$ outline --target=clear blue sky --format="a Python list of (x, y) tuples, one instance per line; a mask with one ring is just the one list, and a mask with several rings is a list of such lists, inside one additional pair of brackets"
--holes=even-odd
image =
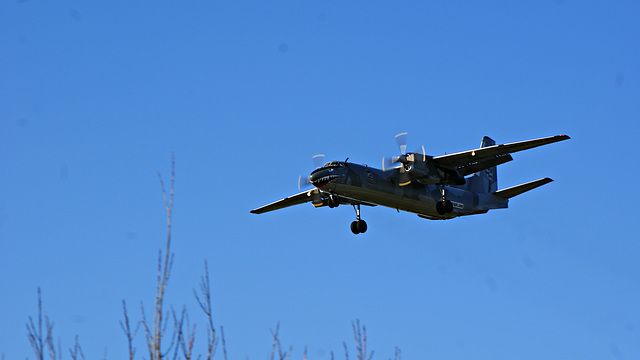
[[(157, 171), (168, 181), (172, 151), (176, 160), (174, 232), (175, 264), (166, 299), (177, 308), (185, 304), (202, 332), (205, 324), (190, 289), (197, 288), (205, 258), (209, 263), (213, 285), (216, 324), (225, 326), (229, 355), (236, 359), (267, 359), (271, 346), (270, 328), (281, 322), (281, 339), (299, 359), (306, 344), (311, 359), (343, 358), (342, 341), (352, 342), (351, 321), (359, 318), (367, 327), (374, 359), (387, 359), (398, 345), (405, 359), (491, 358), (496, 359), (640, 359), (640, 237), (639, 214), (640, 58), (640, 4), (629, 1), (439, 2), (245, 1), (108, 1), (30, 1), (4, 1), (0, 6), (0, 221), (0, 352), (8, 359), (33, 358), (24, 327), (29, 315), (36, 315), (36, 288), (42, 287), (44, 305), (66, 350), (77, 334), (87, 358), (124, 359), (127, 345), (119, 327), (122, 298), (128, 301), (132, 318), (140, 319), (139, 303), (153, 307), (157, 251), (164, 246), (166, 220)], [(509, 209), (478, 216), (437, 222), (379, 207), (363, 209), (370, 231), (355, 237), (348, 229), (354, 215), (350, 207), (315, 209), (309, 204), (257, 216), (248, 210), (297, 192), (297, 176), (311, 172), (313, 154), (378, 166), (382, 157), (397, 154), (393, 135), (408, 130), (410, 150), (423, 145), (432, 156), (477, 147), (483, 135), (507, 142), (567, 133), (572, 140), (513, 155), (516, 160), (498, 168), (500, 188), (548, 176), (557, 181), (512, 200)], [(137, 357), (148, 356), (140, 334)], [(195, 348), (202, 352), (204, 334), (200, 331)]]

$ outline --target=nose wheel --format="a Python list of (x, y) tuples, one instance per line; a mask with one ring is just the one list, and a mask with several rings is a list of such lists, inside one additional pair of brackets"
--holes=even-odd
[(356, 213), (356, 221), (351, 222), (351, 230), (354, 234), (365, 233), (367, 229), (367, 225), (365, 221), (360, 218), (360, 205), (361, 204), (353, 205), (353, 206)]

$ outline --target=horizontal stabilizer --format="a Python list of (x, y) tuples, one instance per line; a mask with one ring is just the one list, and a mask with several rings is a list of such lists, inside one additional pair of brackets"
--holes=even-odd
[(541, 179), (522, 184), (504, 189), (494, 192), (493, 195), (506, 199), (514, 197), (523, 193), (531, 190), (548, 183), (552, 182), (554, 180), (548, 178)]

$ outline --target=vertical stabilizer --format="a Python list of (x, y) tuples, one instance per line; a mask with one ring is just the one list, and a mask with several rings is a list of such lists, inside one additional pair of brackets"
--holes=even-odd
[[(490, 193), (494, 192), (498, 190), (497, 183), (497, 167), (496, 166), (474, 173), (474, 183), (475, 181), (474, 187), (480, 192), (485, 192)], [(481, 143), (481, 148), (493, 146), (497, 143), (494, 140), (486, 136), (484, 136)]]

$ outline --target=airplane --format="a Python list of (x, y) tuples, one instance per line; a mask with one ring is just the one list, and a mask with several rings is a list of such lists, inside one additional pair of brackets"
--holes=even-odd
[(559, 135), (530, 140), (497, 145), (494, 140), (486, 136), (482, 139), (480, 148), (437, 156), (429, 156), (421, 152), (406, 152), (407, 132), (395, 136), (401, 155), (383, 159), (381, 169), (344, 161), (330, 161), (320, 167), (324, 155), (315, 155), (316, 168), (307, 179), (300, 177), (298, 188), (311, 184), (315, 187), (250, 211), (255, 215), (295, 205), (310, 202), (316, 207), (334, 208), (342, 204), (353, 206), (357, 219), (351, 223), (351, 231), (355, 234), (366, 233), (368, 224), (361, 218), (360, 207), (377, 205), (417, 214), (421, 218), (433, 220), (445, 220), (463, 216), (487, 213), (489, 210), (507, 208), (511, 198), (553, 181), (548, 177), (499, 190), (497, 184), (497, 166), (513, 160), (511, 153), (570, 139), (568, 135)]

